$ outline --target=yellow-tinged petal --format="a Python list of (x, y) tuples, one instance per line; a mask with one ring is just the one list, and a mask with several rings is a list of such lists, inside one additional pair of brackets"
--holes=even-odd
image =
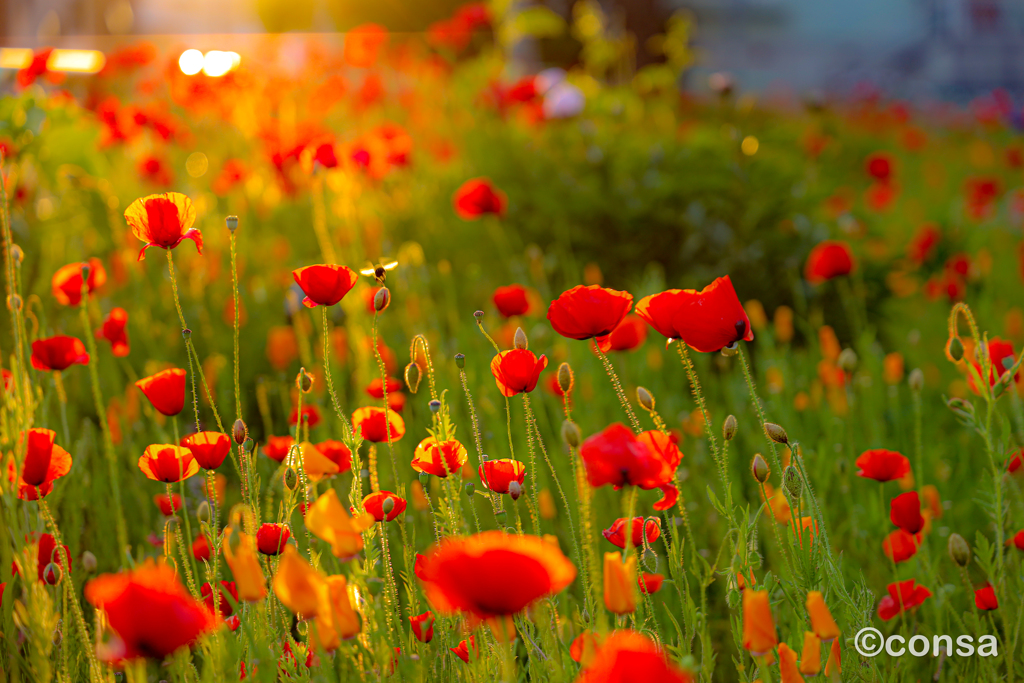
[(637, 560), (635, 554), (631, 555), (627, 561), (623, 563), (621, 553), (604, 553), (604, 601), (609, 611), (616, 614), (624, 614), (633, 612), (636, 608), (636, 597), (634, 589), (636, 585), (636, 572)]
[(305, 523), (310, 532), (331, 545), (333, 554), (338, 558), (344, 560), (351, 559), (364, 547), (361, 533), (372, 526), (374, 522), (372, 515), (364, 513), (352, 518), (341, 504), (334, 489), (329, 489), (308, 508), (305, 517)]
[(816, 676), (821, 671), (821, 659), (820, 652), (821, 640), (815, 633), (808, 631), (804, 633), (804, 641), (799, 670), (804, 675)]
[(338, 464), (329, 459), (325, 456), (310, 442), (302, 442), (299, 446), (303, 467), (308, 479), (313, 482), (318, 482), (326, 476), (331, 476), (339, 473), (340, 469)]
[(822, 641), (828, 642), (840, 635), (840, 631), (827, 606), (821, 593), (817, 591), (811, 591), (807, 593), (806, 606), (810, 619), (812, 630)]
[(273, 590), (282, 603), (292, 611), (307, 618), (316, 615), (327, 594), (327, 585), (326, 578), (299, 555), (298, 551), (291, 545), (286, 545), (280, 557), (277, 571), (272, 580)]
[(335, 634), (342, 640), (351, 638), (359, 634), (361, 630), (361, 620), (358, 614), (354, 609), (352, 603), (352, 596), (345, 575), (333, 575), (326, 578), (330, 609), (325, 611), (321, 619), (326, 619), (329, 613), (331, 627)]
[(248, 602), (255, 602), (265, 597), (267, 593), (265, 578), (262, 573), (256, 549), (255, 541), (251, 536), (235, 531), (230, 527), (225, 527), (225, 533), (226, 541), (223, 545), (224, 557), (231, 570), (234, 577), (239, 599)]

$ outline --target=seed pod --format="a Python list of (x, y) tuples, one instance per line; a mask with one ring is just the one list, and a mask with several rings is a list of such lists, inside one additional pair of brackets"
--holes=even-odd
[(204, 523), (209, 523), (212, 518), (211, 509), (208, 501), (204, 500), (197, 506), (196, 516), (199, 522)]
[(957, 533), (953, 533), (949, 536), (948, 545), (948, 551), (951, 558), (955, 564), (962, 568), (969, 564), (971, 557), (971, 552), (969, 544), (962, 536)]
[(61, 566), (54, 562), (50, 562), (45, 566), (43, 574), (44, 582), (50, 585), (57, 585), (62, 579), (62, 574), (63, 574)]
[(303, 366), (300, 370), (296, 379), (297, 386), (303, 394), (308, 394), (312, 390), (313, 384), (313, 376), (306, 371)]
[(428, 404), (431, 412), (437, 414), (440, 410), (442, 405), (440, 401), (436, 399), (432, 399)]
[(389, 496), (385, 498), (382, 504), (382, 510), (385, 515), (389, 514), (393, 511), (395, 504), (394, 499)]
[(579, 427), (573, 422), (569, 420), (564, 420), (561, 430), (561, 435), (565, 443), (571, 448), (576, 448), (579, 446), (581, 439), (581, 433)]
[(81, 562), (83, 569), (88, 573), (94, 572), (97, 568), (98, 564), (96, 556), (90, 551), (87, 550), (83, 553)]
[(390, 290), (386, 287), (381, 287), (374, 296), (373, 304), (376, 312), (382, 312), (390, 305)]
[(773, 442), (784, 444), (788, 444), (788, 437), (785, 430), (778, 424), (766, 422), (763, 426), (766, 434)]
[(476, 310), (473, 315), (479, 321), (484, 315), (484, 311), (480, 310)]
[(405, 382), (407, 387), (411, 393), (415, 394), (418, 390), (419, 385), (422, 377), (422, 373), (418, 364), (414, 362), (410, 362), (406, 367), (404, 372)]
[(474, 492), (475, 488), (474, 482), (469, 481), (465, 483), (465, 490), (467, 494), (471, 496)]
[(245, 422), (239, 417), (234, 423), (232, 429), (232, 436), (233, 440), (236, 445), (242, 445), (245, 441), (247, 437), (247, 428)]
[(726, 441), (731, 441), (736, 435), (738, 428), (738, 424), (737, 419), (733, 414), (728, 415), (723, 424), (723, 436)]
[(850, 348), (846, 348), (841, 352), (837, 361), (838, 366), (847, 373), (852, 373), (856, 367), (858, 359), (854, 350)]
[(464, 369), (465, 365), (465, 355), (461, 353), (457, 353), (455, 356), (455, 360), (456, 364), (459, 369)]
[(232, 233), (234, 233), (238, 227), (238, 217), (233, 215), (225, 217), (225, 223), (228, 230)]
[(770, 468), (760, 453), (758, 453), (753, 457), (751, 464), (751, 471), (756, 481), (763, 483), (768, 480), (770, 473)]
[(418, 476), (419, 481), (425, 488), (428, 484), (430, 475), (426, 472), (420, 472)]
[(182, 331), (182, 335), (183, 339), (188, 340), (190, 339), (192, 333), (191, 329), (185, 327)]
[(954, 362), (958, 362), (963, 359), (964, 353), (964, 348), (959, 336), (954, 336), (949, 339), (946, 348), (946, 354), (949, 359)]
[(924, 376), (922, 370), (919, 368), (915, 368), (909, 373), (908, 380), (908, 384), (911, 390), (915, 392), (919, 392), (922, 390), (924, 382)]
[(250, 437), (246, 437), (242, 445), (244, 452), (249, 453), (253, 452), (255, 445), (254, 440)]
[(90, 271), (90, 267), (88, 263), (82, 263), (80, 269), (83, 285), (84, 288), (86, 286)]
[(512, 481), (509, 483), (508, 490), (509, 494), (513, 501), (518, 500), (522, 493), (522, 488), (520, 484), (516, 481)]
[(799, 500), (802, 492), (802, 483), (797, 470), (792, 464), (785, 468), (783, 476), (783, 484), (791, 499), (795, 501)]
[(284, 485), (288, 491), (294, 492), (298, 483), (298, 476), (296, 470), (289, 466), (285, 471), (283, 481)]
[(564, 362), (559, 365), (557, 372), (557, 379), (560, 389), (564, 395), (572, 391), (574, 384), (574, 374), (568, 363)]
[(650, 412), (654, 410), (655, 402), (653, 395), (644, 387), (638, 387), (636, 391), (638, 403), (647, 411)]
[(528, 341), (527, 337), (525, 333), (521, 327), (517, 327), (516, 331), (514, 335), (514, 349), (528, 349)]

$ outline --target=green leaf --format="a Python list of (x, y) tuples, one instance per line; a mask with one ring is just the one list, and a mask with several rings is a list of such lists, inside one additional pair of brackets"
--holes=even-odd
[(511, 29), (519, 35), (537, 38), (553, 38), (561, 36), (565, 32), (566, 24), (564, 19), (549, 8), (541, 6), (534, 6), (521, 11), (516, 15), (511, 23)]

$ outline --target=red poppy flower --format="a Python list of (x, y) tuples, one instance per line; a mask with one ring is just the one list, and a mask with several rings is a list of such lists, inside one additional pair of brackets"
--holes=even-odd
[(632, 307), (633, 297), (627, 292), (603, 288), (598, 285), (583, 286), (579, 285), (564, 292), (550, 304), (547, 317), (554, 330), (559, 334), (570, 339), (583, 340), (610, 334), (620, 323)]
[(200, 467), (207, 470), (214, 470), (220, 467), (231, 449), (231, 441), (229, 436), (220, 432), (204, 431), (187, 435), (180, 440), (180, 445), (189, 449)]
[(168, 517), (172, 516), (175, 512), (181, 509), (182, 505), (182, 500), (180, 494), (174, 494), (170, 497), (165, 494), (158, 494), (154, 496), (154, 502), (160, 510), (163, 516)]
[(343, 442), (334, 440), (326, 440), (315, 445), (316, 449), (329, 460), (335, 463), (339, 469), (339, 473), (347, 472), (351, 469), (352, 457), (351, 451)]
[(83, 283), (82, 278), (82, 268), (88, 265), (89, 271), (86, 283), (87, 291), (89, 295), (104, 285), (107, 279), (107, 274), (101, 261), (94, 257), (89, 259), (88, 263), (74, 263), (63, 266), (55, 273), (51, 281), (52, 293), (59, 303), (66, 306), (76, 306), (80, 304)]
[(36, 500), (40, 494), (46, 497), (52, 490), (54, 480), (68, 474), (72, 464), (72, 458), (68, 452), (54, 443), (56, 434), (53, 430), (38, 428), (28, 429), (25, 457), (19, 481), (19, 490), (18, 497), (23, 500)]
[(318, 305), (332, 306), (340, 302), (345, 295), (353, 288), (358, 279), (357, 273), (346, 266), (321, 264), (309, 266), (292, 271), (293, 278), (305, 294), (303, 305), (312, 308)]
[(270, 436), (268, 442), (263, 448), (263, 453), (271, 459), (277, 462), (283, 462), (287, 456), (295, 442), (293, 437), (289, 436)]
[(470, 652), (470, 646), (472, 649), (474, 658), (479, 657), (479, 651), (475, 641), (475, 636), (470, 636), (468, 640), (462, 640), (456, 648), (448, 648), (463, 661), (469, 664)]
[(998, 601), (993, 588), (991, 584), (987, 584), (981, 588), (975, 590), (975, 601), (976, 607), (980, 610), (986, 611), (993, 610), (998, 608)]
[[(363, 507), (366, 512), (372, 515), (377, 522), (392, 521), (404, 512), (407, 506), (406, 500), (391, 492), (382, 490), (367, 495), (363, 500)], [(393, 506), (390, 512), (385, 513), (383, 508), (386, 500), (392, 500)]]
[(194, 541), (191, 547), (192, 553), (194, 558), (199, 561), (210, 561), (212, 556), (211, 552), (212, 550), (209, 542), (205, 535), (200, 534)]
[(596, 487), (608, 484), (618, 487), (635, 484), (646, 490), (660, 487), (665, 495), (663, 499), (654, 505), (655, 509), (668, 509), (679, 495), (673, 483), (675, 472), (683, 456), (670, 437), (658, 431), (649, 431), (637, 436), (628, 428), (620, 423), (616, 423), (583, 441), (580, 450), (590, 485)]
[(468, 180), (455, 191), (453, 198), (453, 204), (457, 215), (464, 220), (474, 220), (485, 214), (490, 214), (503, 217), (507, 206), (507, 198), (504, 192), (496, 188), (488, 178), (481, 177)]
[(907, 247), (907, 257), (915, 264), (920, 265), (929, 260), (933, 255), (942, 236), (940, 229), (935, 224), (929, 223), (919, 227)]
[(491, 371), (495, 379), (496, 384), (503, 396), (510, 397), (523, 392), (529, 393), (536, 387), (540, 374), (547, 365), (548, 360), (544, 354), (538, 358), (533, 352), (526, 349), (514, 349), (507, 351), (500, 352), (491, 360)]
[[(46, 566), (52, 562), (69, 571), (73, 568), (73, 562), (69, 551), (66, 545), (57, 546), (54, 537), (48, 533), (44, 533), (40, 535), (37, 548), (37, 575), (38, 581), (43, 582)], [(64, 559), (66, 553), (68, 562), (68, 566), (64, 567)]]
[[(1003, 340), (998, 337), (994, 337), (988, 341), (988, 349), (991, 365), (989, 380), (990, 386), (994, 385), (1006, 370), (1010, 368), (1016, 360), (1012, 342)], [(980, 377), (984, 375), (980, 362), (973, 359), (972, 364)], [(968, 381), (971, 388), (976, 394), (978, 390), (973, 376), (969, 372)], [(1013, 376), (1014, 382), (1019, 381), (1019, 372)]]
[(358, 408), (352, 415), (352, 427), (361, 433), (363, 439), (376, 443), (383, 443), (388, 441), (388, 432), (392, 441), (400, 440), (405, 435), (405, 424), (401, 416), (392, 410), (374, 406)]
[(178, 368), (171, 368), (139, 380), (135, 383), (157, 411), (167, 416), (174, 416), (181, 412), (184, 406), (186, 381), (186, 375), (185, 370)]
[(127, 209), (124, 215), (135, 236), (145, 243), (139, 253), (138, 260), (144, 260), (146, 250), (154, 246), (166, 249), (173, 249), (185, 239), (192, 239), (196, 245), (197, 250), (201, 255), (203, 243), (200, 231), (192, 227), (196, 219), (196, 211), (191, 201), (186, 195), (174, 192), (156, 194), (135, 200)]
[(284, 548), (291, 536), (291, 533), (287, 526), (282, 524), (270, 523), (263, 523), (257, 531), (256, 538), (257, 548), (260, 553), (271, 556), (278, 555)]
[(628, 630), (613, 631), (598, 647), (597, 651), (589, 665), (581, 673), (575, 683), (622, 683), (626, 681), (650, 681), (660, 683), (692, 683), (695, 679), (691, 673), (679, 667), (670, 661), (665, 651), (652, 640), (641, 633)]
[(884, 554), (895, 562), (900, 563), (909, 560), (914, 556), (921, 545), (922, 539), (920, 533), (914, 534), (910, 534), (902, 529), (898, 529), (888, 534), (882, 544)]
[[(235, 582), (221, 581), (221, 588), (218, 592), (219, 602), (219, 610), (221, 617), (225, 618), (230, 617), (233, 613), (233, 609), (226, 595), (230, 595), (236, 604), (238, 603), (238, 594)], [(209, 582), (204, 582), (201, 587), (201, 595), (206, 606), (212, 613), (214, 610), (214, 605), (213, 590)]]
[(881, 482), (891, 481), (903, 478), (910, 472), (910, 463), (906, 457), (897, 452), (884, 449), (867, 450), (854, 462), (859, 469), (856, 475)]
[(921, 513), (921, 506), (919, 496), (916, 491), (911, 491), (892, 498), (890, 509), (890, 518), (893, 524), (910, 534), (916, 534), (924, 527), (925, 521)]
[(107, 622), (117, 636), (97, 648), (99, 658), (104, 661), (120, 661), (145, 657), (161, 659), (216, 629), (217, 622), (213, 613), (192, 597), (180, 582), (174, 568), (149, 561), (136, 570), (100, 576), (87, 584), (84, 591), (86, 600), (104, 612)]
[(173, 483), (181, 481), (195, 475), (199, 469), (199, 465), (188, 448), (167, 444), (154, 444), (147, 447), (138, 462), (139, 468), (148, 478), (166, 483)]
[(932, 593), (925, 587), (917, 585), (914, 579), (903, 581), (887, 585), (888, 595), (882, 598), (877, 610), (878, 616), (884, 621), (888, 621), (897, 616), (902, 612), (911, 610), (921, 605)]
[(495, 289), (492, 298), (493, 303), (503, 317), (508, 318), (525, 314), (529, 309), (529, 304), (526, 288), (518, 284), (506, 286), (500, 286)]
[(1012, 538), (1007, 541), (1007, 545), (1011, 544), (1015, 546), (1018, 550), (1024, 551), (1024, 530), (1020, 530)]
[[(385, 386), (380, 378), (376, 378), (367, 386), (366, 393), (373, 398), (380, 400), (384, 398), (384, 392)], [(386, 389), (389, 396), (394, 393), (402, 390), (402, 382), (397, 379), (388, 377), (387, 380)]]
[(652, 594), (658, 592), (661, 588), (665, 577), (661, 574), (642, 573), (642, 576), (638, 577), (638, 585), (641, 592), (647, 594)]
[(698, 352), (715, 352), (740, 340), (752, 341), (754, 337), (749, 319), (733, 288), (730, 277), (726, 275), (717, 279), (700, 291), (689, 289), (674, 289), (643, 298), (637, 305), (637, 314), (668, 339), (680, 339)]
[(466, 613), (477, 619), (490, 619), (510, 616), (520, 612), (536, 600), (560, 592), (576, 578), (576, 568), (555, 546), (536, 536), (508, 534), (502, 531), (487, 531), (467, 537), (448, 537), (431, 547), (424, 556), (417, 558), (415, 574), (422, 582), (427, 599), (435, 610), (445, 615)]
[[(309, 429), (314, 427), (321, 422), (321, 416), (317, 407), (312, 405), (304, 405), (302, 411), (303, 423), (308, 425)], [(294, 426), (299, 422), (298, 408), (296, 405), (292, 410), (289, 416), (289, 424)]]
[(45, 371), (62, 371), (74, 364), (88, 365), (90, 359), (81, 340), (68, 336), (59, 335), (37, 340), (32, 342), (31, 364), (35, 369)]
[(595, 339), (601, 351), (606, 353), (610, 351), (630, 351), (642, 346), (648, 335), (648, 324), (639, 315), (628, 314), (610, 334)]
[(95, 332), (98, 339), (104, 339), (111, 343), (113, 356), (118, 357), (128, 356), (130, 348), (126, 327), (128, 319), (128, 315), (124, 308), (115, 307), (104, 320), (101, 328)]
[(525, 465), (521, 462), (510, 459), (486, 460), (479, 468), (479, 473), (481, 480), (488, 489), (496, 493), (503, 494), (509, 493), (509, 485), (513, 480), (522, 486), (526, 473)]
[(885, 152), (875, 152), (868, 156), (865, 163), (865, 169), (868, 174), (877, 181), (884, 182), (889, 180), (892, 174), (893, 166), (893, 161), (891, 155)]
[[(632, 538), (632, 546), (636, 548), (644, 546), (644, 536), (649, 544), (653, 544), (661, 535), (660, 518), (650, 518), (645, 521), (643, 517), (634, 517), (631, 524)], [(626, 518), (619, 518), (607, 529), (602, 532), (605, 538), (614, 545), (624, 549), (626, 540), (625, 533)]]
[(856, 268), (850, 248), (845, 242), (828, 240), (820, 243), (813, 248), (808, 257), (805, 267), (805, 278), (811, 285), (816, 285), (837, 277), (850, 274)]
[(421, 642), (428, 643), (432, 640), (435, 617), (432, 612), (428, 611), (419, 615), (410, 616), (411, 629), (415, 637)]
[(446, 477), (451, 473), (459, 472), (468, 459), (468, 453), (464, 446), (457, 439), (450, 439), (439, 443), (434, 436), (429, 436), (421, 441), (416, 447), (412, 464), (414, 470), (440, 477)]

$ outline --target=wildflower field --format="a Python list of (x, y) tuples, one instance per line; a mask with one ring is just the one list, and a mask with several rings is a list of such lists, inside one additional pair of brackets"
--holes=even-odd
[[(677, 87), (692, 61), (689, 19), (676, 16), (648, 46), (658, 61), (636, 68), (633, 44), (593, 2), (579, 1), (568, 23), (545, 9), (468, 4), (416, 37), (365, 24), (341, 36), (261, 37), (217, 68), (185, 42), (112, 44), (98, 74), (66, 75), (41, 48), (21, 70), (0, 71), (0, 219), (6, 311), (0, 319), (0, 681), (583, 681), (1013, 681), (1024, 674), (1021, 622), (1024, 615), (1024, 385), (1018, 381), (1024, 343), (1024, 147), (1019, 106), (1001, 91), (964, 105), (911, 106), (866, 89), (842, 98), (767, 102), (737, 91), (722, 73), (703, 96)], [(547, 48), (570, 39), (580, 54), (571, 69), (527, 69), (511, 56), (524, 40)]]

